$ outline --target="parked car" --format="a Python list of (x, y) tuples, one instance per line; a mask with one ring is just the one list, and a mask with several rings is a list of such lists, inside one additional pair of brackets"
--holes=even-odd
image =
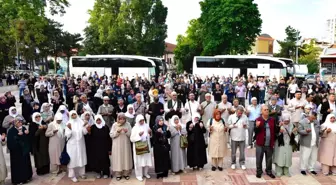
[(314, 84), (316, 81), (316, 76), (313, 74), (309, 74), (305, 76), (305, 81), (309, 84)]

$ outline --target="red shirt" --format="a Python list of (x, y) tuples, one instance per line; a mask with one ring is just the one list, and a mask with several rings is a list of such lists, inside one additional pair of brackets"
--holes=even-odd
[(264, 146), (266, 137), (266, 130), (264, 124), (265, 126), (265, 121), (267, 121), (269, 126), (270, 132), (270, 147), (274, 148), (275, 138), (276, 140), (275, 133), (276, 133), (275, 130), (276, 128), (275, 119), (271, 117), (268, 118), (268, 120), (264, 120), (261, 116), (256, 119), (256, 122), (259, 121), (261, 122), (259, 126), (260, 127), (255, 127), (256, 143), (259, 146)]

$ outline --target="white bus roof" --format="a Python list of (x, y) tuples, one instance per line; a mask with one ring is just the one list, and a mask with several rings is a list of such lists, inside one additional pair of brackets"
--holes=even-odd
[(146, 57), (133, 55), (89, 55), (85, 56), (73, 56), (69, 59), (74, 58), (126, 58), (137, 59), (144, 60), (151, 63), (154, 67), (156, 66), (154, 61), (151, 60)]
[(336, 58), (336, 55), (321, 55), (320, 58)]
[(263, 56), (247, 55), (217, 55), (213, 57), (218, 58), (236, 58), (253, 59), (261, 59), (270, 60), (275, 62), (280, 63), (285, 67), (287, 67), (286, 63), (276, 58), (275, 58), (268, 56)]

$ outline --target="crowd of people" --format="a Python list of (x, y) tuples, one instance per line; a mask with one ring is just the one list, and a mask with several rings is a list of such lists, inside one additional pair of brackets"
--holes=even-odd
[[(314, 167), (318, 160), (322, 165), (322, 173), (326, 175), (336, 174), (335, 154), (336, 124), (335, 83), (332, 79), (325, 84), (317, 77), (315, 84), (298, 84), (294, 78), (276, 80), (267, 77), (239, 76), (234, 78), (214, 76), (203, 79), (187, 74), (177, 75), (173, 73), (150, 79), (137, 75), (132, 79), (122, 76), (100, 76), (96, 73), (88, 75), (84, 73), (82, 76), (57, 78), (36, 78), (23, 79), (20, 88), (21, 114), (15, 104), (17, 99), (9, 92), (0, 97), (1, 144), (6, 144), (10, 157), (11, 180), (14, 185), (31, 181), (33, 170), (30, 156), (33, 155), (37, 176), (52, 173), (59, 174), (66, 171), (73, 182), (78, 182), (78, 178), (86, 179), (86, 172), (95, 172), (98, 178), (116, 177), (118, 181), (123, 178), (129, 181), (133, 168), (138, 181), (151, 177), (147, 171), (154, 166), (156, 178), (166, 178), (169, 174), (186, 173), (186, 167), (196, 170), (202, 170), (210, 158), (211, 171), (223, 171), (225, 157), (231, 157), (231, 167), (234, 171), (238, 166), (245, 171), (245, 148), (256, 148), (256, 176), (260, 179), (263, 173), (262, 164), (265, 153), (266, 161), (266, 174), (273, 179), (277, 176), (290, 176), (289, 168), (292, 164), (292, 153), (300, 150), (300, 168), (302, 174), (316, 174)], [(0, 185), (7, 177), (6, 163), (1, 149), (0, 154)], [(235, 160), (239, 148), (239, 163)], [(275, 163), (275, 176), (271, 171)]]

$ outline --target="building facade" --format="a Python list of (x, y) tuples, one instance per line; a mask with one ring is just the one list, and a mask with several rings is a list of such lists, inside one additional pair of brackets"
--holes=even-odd
[(326, 25), (326, 32), (325, 41), (331, 44), (336, 44), (336, 15), (332, 18), (327, 20)]
[(272, 56), (273, 56), (273, 52), (274, 40), (270, 35), (266, 34), (261, 34), (261, 35), (257, 37), (255, 44), (252, 48), (252, 50), (251, 54), (257, 55)]

